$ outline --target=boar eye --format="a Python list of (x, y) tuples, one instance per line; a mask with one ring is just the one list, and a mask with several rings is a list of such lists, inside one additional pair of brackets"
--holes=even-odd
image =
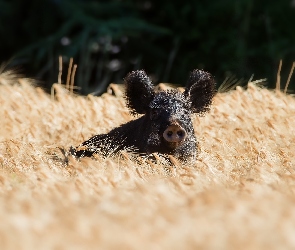
[(150, 114), (150, 118), (153, 120), (157, 118), (159, 114), (159, 111), (156, 109), (152, 109)]

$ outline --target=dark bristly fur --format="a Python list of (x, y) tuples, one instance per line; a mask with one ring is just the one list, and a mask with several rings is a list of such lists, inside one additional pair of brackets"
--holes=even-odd
[[(188, 81), (184, 93), (174, 90), (155, 92), (152, 84), (149, 78), (143, 70), (134, 71), (128, 74), (125, 79), (126, 91), (126, 100), (127, 106), (132, 114), (144, 114), (143, 116), (120, 126), (112, 130), (107, 134), (97, 135), (82, 143), (79, 147), (70, 149), (70, 153), (76, 157), (89, 157), (96, 153), (105, 156), (111, 155), (121, 150), (127, 149), (139, 153), (150, 154), (155, 152), (172, 155), (177, 158), (183, 161), (191, 160), (195, 158), (197, 154), (197, 141), (194, 132), (191, 116), (194, 113), (203, 114), (209, 110), (215, 91), (215, 86), (214, 79), (210, 73), (197, 69), (190, 73)], [(168, 139), (173, 130), (177, 139)]]

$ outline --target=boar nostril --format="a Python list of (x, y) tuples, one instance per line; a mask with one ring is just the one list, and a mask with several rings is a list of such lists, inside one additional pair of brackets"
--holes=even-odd
[(178, 132), (177, 130), (177, 135), (181, 137), (183, 136), (183, 132), (184, 131), (180, 130)]
[(186, 137), (186, 132), (181, 126), (177, 125), (171, 125), (164, 131), (163, 135), (164, 139), (168, 142), (182, 142)]
[(173, 134), (173, 132), (172, 131), (168, 131), (167, 134), (170, 138)]

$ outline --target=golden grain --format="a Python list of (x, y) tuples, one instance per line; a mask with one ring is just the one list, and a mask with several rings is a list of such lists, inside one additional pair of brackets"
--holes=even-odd
[(194, 164), (182, 165), (170, 156), (170, 161), (175, 165), (167, 165), (167, 158), (154, 154), (155, 161), (135, 156), (127, 152), (105, 159), (97, 155), (95, 159), (84, 158), (78, 161), (71, 157), (67, 159), (62, 151), (77, 145), (94, 134), (107, 132), (112, 128), (133, 119), (125, 107), (121, 90), (113, 86), (115, 95), (105, 94), (101, 97), (72, 95), (60, 84), (53, 85), (54, 99), (32, 84), (29, 79), (19, 79), (11, 73), (0, 74), (0, 230), (1, 248), (8, 249), (200, 249), (295, 249), (295, 115), (295, 99), (283, 93), (260, 88), (250, 82), (247, 91), (239, 87), (229, 92), (216, 94), (211, 112), (204, 117), (195, 117), (193, 121), (200, 147), (198, 160)]

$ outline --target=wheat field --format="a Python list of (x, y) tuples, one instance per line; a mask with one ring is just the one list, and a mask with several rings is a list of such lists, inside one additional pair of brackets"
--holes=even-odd
[(295, 249), (295, 99), (290, 95), (265, 89), (249, 82), (247, 90), (240, 87), (229, 92), (216, 94), (211, 111), (205, 117), (194, 117), (194, 125), (200, 148), (197, 161), (189, 165), (181, 165), (175, 161), (173, 165), (167, 165), (161, 157), (157, 157), (158, 162), (150, 162), (126, 152), (110, 158), (85, 158), (78, 161), (69, 156), (68, 163), (63, 151), (72, 146), (76, 146), (93, 135), (104, 132), (134, 118), (129, 114), (121, 95), (105, 94), (101, 97), (89, 96), (85, 97), (72, 95), (62, 85), (54, 84), (54, 95), (47, 94), (31, 80), (18, 77), (10, 72), (0, 74), (0, 249), (192, 249)]

